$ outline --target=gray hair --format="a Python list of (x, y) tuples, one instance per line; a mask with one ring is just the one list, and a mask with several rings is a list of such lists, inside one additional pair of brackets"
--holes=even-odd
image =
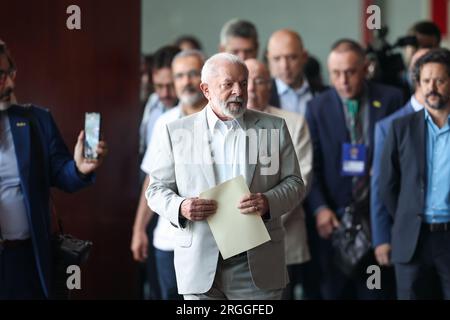
[(223, 53), (218, 53), (210, 57), (205, 63), (202, 69), (201, 76), (201, 83), (208, 83), (209, 79), (214, 75), (217, 74), (217, 63), (220, 61), (226, 61), (232, 64), (241, 66), (245, 71), (248, 76), (248, 70), (246, 65), (240, 58), (235, 55), (229, 53), (221, 52)]
[(188, 50), (181, 51), (174, 56), (172, 63), (173, 66), (173, 64), (177, 59), (189, 57), (194, 57), (198, 58), (201, 62), (203, 65), (206, 59), (205, 55), (199, 50), (194, 49), (190, 49)]
[(253, 40), (256, 46), (258, 45), (258, 36), (256, 28), (254, 24), (248, 21), (243, 20), (237, 18), (230, 20), (224, 24), (221, 30), (220, 35), (220, 45), (225, 46), (229, 37), (237, 37), (249, 39)]

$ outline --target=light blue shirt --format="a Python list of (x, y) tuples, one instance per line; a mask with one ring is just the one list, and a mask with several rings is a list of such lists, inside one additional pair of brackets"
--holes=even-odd
[(447, 123), (444, 127), (440, 128), (436, 125), (426, 109), (425, 110), (426, 132), (426, 143), (427, 189), (425, 203), (425, 221), (428, 223), (441, 223), (450, 221), (450, 115)]
[(151, 139), (151, 134), (152, 136), (154, 126), (159, 117), (164, 113), (167, 109), (159, 99), (158, 94), (154, 93), (150, 95), (150, 96), (146, 104), (143, 115), (140, 127), (140, 154), (144, 154)]
[(11, 240), (23, 240), (30, 237), (30, 233), (25, 204), (22, 191), (15, 150), (8, 115), (4, 112), (0, 112), (0, 222), (1, 238)]
[(281, 109), (286, 110), (300, 114), (304, 115), (306, 111), (307, 104), (313, 97), (308, 81), (304, 78), (302, 86), (298, 89), (294, 89), (289, 86), (279, 79), (275, 79), (277, 90), (280, 100)]

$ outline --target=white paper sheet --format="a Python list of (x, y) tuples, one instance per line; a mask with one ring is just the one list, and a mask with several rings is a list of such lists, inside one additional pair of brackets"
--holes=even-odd
[(238, 176), (200, 194), (199, 198), (216, 200), (218, 203), (218, 208), (215, 214), (211, 216), (207, 220), (223, 258), (226, 259), (258, 246), (270, 240), (269, 234), (261, 217), (254, 214), (242, 214), (237, 207), (241, 198), (246, 194), (250, 193), (243, 176)]

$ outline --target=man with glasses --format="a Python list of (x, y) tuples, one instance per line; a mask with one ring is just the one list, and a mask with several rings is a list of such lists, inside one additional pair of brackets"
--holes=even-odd
[(68, 192), (74, 192), (93, 183), (93, 172), (100, 166), (107, 151), (106, 142), (100, 142), (97, 149), (99, 159), (90, 161), (83, 156), (84, 131), (79, 133), (73, 157), (69, 152), (50, 113), (46, 110), (33, 106), (14, 105), (14, 82), (16, 73), (14, 64), (4, 44), (0, 42), (0, 215), (0, 300), (13, 299), (44, 299), (52, 296), (51, 287), (51, 226), (49, 205), (50, 187), (56, 187)]

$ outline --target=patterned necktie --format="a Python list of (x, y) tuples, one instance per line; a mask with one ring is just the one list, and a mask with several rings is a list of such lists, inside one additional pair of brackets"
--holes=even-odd
[[(359, 101), (352, 99), (346, 101), (349, 118), (351, 143), (356, 144), (364, 145), (364, 138), (362, 120), (362, 113), (359, 107)], [(352, 179), (352, 193), (354, 201), (360, 201), (366, 198), (368, 195), (369, 190), (368, 185), (368, 176), (369, 175), (365, 174), (361, 176), (354, 176)], [(365, 168), (365, 169), (367, 173), (367, 168)], [(366, 163), (367, 166), (367, 160)]]

